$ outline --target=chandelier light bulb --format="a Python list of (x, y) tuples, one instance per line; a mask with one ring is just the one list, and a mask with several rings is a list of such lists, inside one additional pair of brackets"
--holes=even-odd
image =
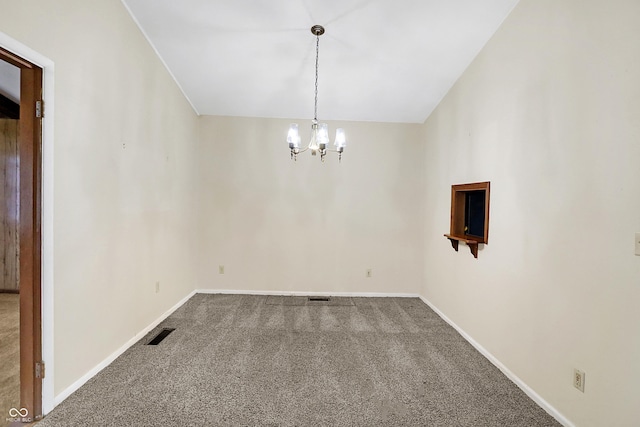
[(328, 126), (325, 122), (319, 125), (319, 126), (317, 138), (317, 142), (319, 146), (320, 149), (324, 150), (328, 144), (329, 143)]
[(298, 124), (294, 123), (293, 122), (290, 126), (287, 138), (287, 140), (290, 149), (299, 149), (301, 140), (299, 135)]
[(343, 150), (346, 145), (346, 136), (343, 128), (338, 128), (336, 131), (335, 141), (334, 144), (338, 150)]

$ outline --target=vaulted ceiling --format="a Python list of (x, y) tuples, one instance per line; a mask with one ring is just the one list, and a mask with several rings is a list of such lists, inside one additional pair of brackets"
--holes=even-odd
[(260, 117), (313, 118), (315, 50), (315, 37), (309, 29), (315, 24), (323, 25), (327, 31), (320, 39), (318, 119), (420, 123), (424, 121), (508, 15), (519, 0), (149, 0), (123, 0), (147, 37), (169, 69), (198, 114)]
[[(316, 24), (324, 26), (327, 32), (320, 39), (318, 119), (422, 123), (429, 115), (516, 5), (517, 0), (149, 0), (122, 0), (198, 114), (211, 115), (282, 118), (313, 118), (315, 65), (315, 37), (309, 29)], [(11, 97), (7, 74), (3, 72), (0, 81), (0, 91)]]

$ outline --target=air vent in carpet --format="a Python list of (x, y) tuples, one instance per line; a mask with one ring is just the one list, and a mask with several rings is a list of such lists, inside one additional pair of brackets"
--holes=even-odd
[(163, 341), (169, 334), (175, 330), (175, 328), (165, 328), (157, 334), (147, 345), (157, 345)]
[(325, 297), (319, 296), (311, 297), (312, 296), (308, 297), (308, 301), (313, 302), (328, 302), (330, 301), (330, 297)]

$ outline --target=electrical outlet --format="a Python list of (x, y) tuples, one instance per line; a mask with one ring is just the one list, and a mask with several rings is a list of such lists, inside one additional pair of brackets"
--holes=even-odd
[(225, 274), (225, 270), (224, 265), (219, 265), (219, 274)]
[(366, 276), (367, 278), (371, 278), (372, 276), (372, 268), (371, 270), (370, 268), (366, 270)]
[(573, 381), (573, 383), (574, 387), (584, 393), (585, 383), (585, 374), (584, 372), (574, 368)]
[(640, 256), (640, 233), (635, 233), (635, 254), (636, 256)]
[(160, 281), (156, 282), (155, 287), (155, 292), (158, 293), (160, 292), (160, 282), (158, 282)]

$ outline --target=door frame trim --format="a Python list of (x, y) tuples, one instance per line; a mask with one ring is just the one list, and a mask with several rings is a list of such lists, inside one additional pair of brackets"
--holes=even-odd
[(54, 293), (53, 234), (53, 195), (54, 123), (54, 62), (50, 59), (4, 33), (0, 31), (0, 47), (26, 60), (42, 69), (43, 98), (46, 104), (44, 117), (42, 121), (41, 182), (41, 305), (42, 332), (41, 330), (42, 359), (46, 364), (46, 375), (42, 382), (42, 410), (45, 415), (54, 408), (54, 376), (55, 372), (53, 339), (54, 335), (53, 297)]

